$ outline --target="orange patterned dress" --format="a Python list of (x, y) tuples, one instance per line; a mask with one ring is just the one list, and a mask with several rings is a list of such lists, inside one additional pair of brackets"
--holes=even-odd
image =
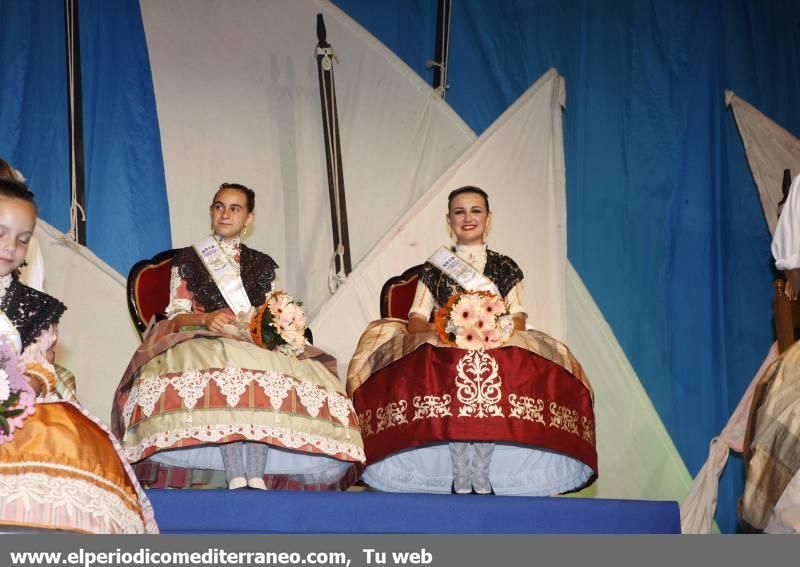
[(48, 361), (47, 353), (53, 347), (57, 337), (55, 326), (65, 308), (60, 302), (45, 294), (22, 285), (8, 277), (0, 278), (0, 308), (17, 329), (23, 349), (20, 355), (21, 371), (30, 374), (34, 372), (44, 383), (45, 396), (37, 399), (34, 414), (26, 418), (21, 429), (14, 431), (12, 439), (0, 445), (0, 529), (7, 531), (55, 530), (88, 533), (158, 533), (152, 507), (128, 464), (121, 455), (121, 447), (103, 424), (75, 402), (60, 400), (55, 390), (55, 370)]

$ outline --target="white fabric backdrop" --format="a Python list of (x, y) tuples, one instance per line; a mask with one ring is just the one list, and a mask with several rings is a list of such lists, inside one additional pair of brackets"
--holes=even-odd
[[(256, 231), (250, 243), (272, 254), (283, 267), (284, 287), (306, 300), (311, 312), (319, 311), (314, 330), (318, 345), (329, 349), (346, 364), (365, 322), (377, 317), (379, 286), (387, 276), (424, 259), (436, 244), (446, 241), (444, 187), (466, 177), (451, 166), (471, 145), (476, 137), (427, 85), (383, 46), (329, 3), (315, 0), (277, 1), (141, 0), (154, 77), (167, 176), (174, 245), (183, 246), (207, 231), (207, 206), (214, 189), (222, 180), (250, 183), (258, 190)], [(531, 263), (529, 248), (560, 249), (563, 242), (563, 162), (560, 134), (551, 122), (529, 122), (523, 132), (549, 132), (551, 144), (532, 154), (511, 154), (501, 145), (496, 178), (479, 177), (490, 192), (497, 222), (490, 240), (495, 248), (518, 259), (526, 272), (526, 295), (532, 324), (566, 340), (592, 378), (596, 394), (601, 478), (588, 494), (613, 497), (682, 499), (688, 487), (689, 475), (619, 345), (577, 276), (560, 258), (559, 268), (547, 271)], [(47, 265), (46, 289), (70, 306), (63, 322), (59, 361), (77, 373), (79, 396), (92, 412), (108, 420), (112, 393), (139, 339), (127, 315), (124, 280), (86, 250), (56, 243), (56, 232), (41, 226), (40, 236)], [(354, 260), (357, 264), (382, 237), (389, 238), (368, 255), (380, 270), (366, 262), (357, 270), (373, 278), (355, 278), (325, 307), (331, 236), (316, 73), (313, 55), (315, 14), (325, 12), (329, 35), (341, 62), (336, 69), (347, 192)], [(534, 227), (541, 203), (541, 188), (560, 185), (562, 192), (546, 202), (555, 224)], [(558, 110), (563, 93), (560, 78), (549, 74), (548, 108)], [(402, 240), (408, 262), (386, 257), (394, 237)], [(490, 164), (486, 143), (469, 149), (471, 156)], [(540, 176), (524, 182), (521, 175), (538, 169)], [(556, 235), (554, 241), (537, 242), (543, 233)], [(558, 292), (537, 291), (538, 284)], [(397, 222), (413, 206), (416, 212)], [(550, 117), (561, 121), (560, 111)], [(414, 240), (404, 232), (417, 232)]]
[(726, 90), (725, 95), (726, 105), (733, 109), (737, 127), (741, 135), (747, 159), (754, 179), (757, 185), (764, 213), (768, 223), (770, 234), (774, 232), (777, 221), (777, 207), (783, 196), (781, 190), (784, 169), (790, 169), (793, 177), (800, 173), (800, 141), (790, 133), (747, 102), (735, 95), (734, 91)]
[(488, 191), (493, 218), (489, 247), (510, 256), (519, 264), (525, 274), (524, 286), (529, 324), (561, 340), (565, 340), (566, 298), (566, 211), (561, 108), (565, 95), (563, 79), (551, 69), (532, 86), (457, 160), (445, 172), (424, 195), (375, 246), (338, 291), (324, 306), (311, 325), (320, 346), (331, 351), (339, 359), (340, 376), (346, 376), (347, 362), (355, 349), (357, 339), (370, 321), (379, 318), (379, 294), (384, 281), (412, 266), (424, 262), (436, 248), (449, 243), (446, 229), (447, 195), (451, 190), (464, 185), (477, 185)]
[(64, 240), (64, 234), (40, 219), (35, 230), (45, 259), (45, 290), (66, 304), (67, 310), (60, 323), (56, 361), (75, 373), (79, 401), (108, 424), (113, 394), (133, 352), (140, 343), (137, 332), (130, 320), (127, 307), (125, 279), (86, 248)]
[(312, 316), (328, 296), (327, 279), (333, 247), (318, 83), (314, 53), (316, 42), (316, 13), (324, 13), (328, 35), (341, 63), (334, 65), (353, 263), (354, 267), (375, 242), (465, 148), (466, 127), (412, 70), (333, 5), (325, 1), (244, 0), (226, 1), (204, 0), (141, 0), (141, 4), (155, 88), (165, 164), (174, 246), (184, 246), (208, 232), (208, 207), (215, 189), (222, 181), (239, 182), (255, 188), (257, 194), (255, 230), (246, 242), (274, 257), (281, 267), (281, 285), (303, 300)]
[[(405, 64), (329, 2), (302, 0), (171, 1), (145, 0), (141, 2), (156, 92), (164, 156), (174, 245), (184, 246), (207, 232), (210, 197), (221, 181), (240, 181), (257, 189), (257, 219), (247, 243), (272, 254), (282, 267), (279, 274), (283, 286), (304, 300), (310, 315), (328, 298), (327, 278), (332, 246), (321, 115), (314, 55), (316, 14), (324, 12), (330, 41), (334, 44), (341, 64), (335, 65), (354, 265), (416, 200), (433, 180), (469, 146), (475, 136), (450, 108)], [(127, 313), (125, 279), (85, 248), (63, 245), (58, 231), (41, 223), (39, 231), (47, 267), (46, 290), (64, 301), (69, 308), (62, 323), (58, 360), (76, 373), (80, 398), (87, 407), (104, 420), (109, 420), (113, 392), (139, 340)]]

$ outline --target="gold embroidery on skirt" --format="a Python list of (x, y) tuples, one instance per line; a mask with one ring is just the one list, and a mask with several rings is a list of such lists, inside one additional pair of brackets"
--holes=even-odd
[(581, 424), (582, 430), (581, 437), (588, 442), (594, 446), (594, 425), (591, 419), (590, 419), (585, 416), (581, 416)]
[(381, 408), (377, 408), (376, 417), (378, 421), (377, 428), (377, 432), (398, 425), (408, 423), (405, 413), (408, 405), (405, 399), (398, 402), (392, 402)]
[(368, 408), (364, 413), (358, 414), (362, 437), (366, 438), (374, 433), (371, 422), (372, 418), (372, 411)]
[(563, 430), (578, 435), (578, 430), (577, 422), (578, 420), (578, 412), (564, 406), (560, 406), (555, 402), (551, 402), (550, 405), (551, 418), (549, 426), (559, 428)]
[(545, 424), (544, 415), (544, 411), (545, 405), (543, 400), (526, 396), (519, 396), (515, 394), (509, 394), (508, 399), (512, 409), (509, 417), (521, 419)]
[(412, 421), (423, 419), (438, 418), (446, 416), (453, 416), (449, 408), (452, 398), (448, 393), (441, 396), (429, 395), (423, 396), (415, 396), (413, 399), (413, 404), (416, 409)]

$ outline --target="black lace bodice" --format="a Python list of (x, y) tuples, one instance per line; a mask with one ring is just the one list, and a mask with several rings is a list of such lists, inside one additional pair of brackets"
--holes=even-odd
[[(509, 257), (487, 249), (487, 260), (483, 271), (484, 275), (494, 282), (504, 299), (515, 285), (523, 280), (523, 273), (514, 260)], [(420, 280), (429, 289), (438, 305), (444, 305), (453, 294), (460, 291), (464, 291), (460, 285), (429, 262), (426, 261), (420, 274)]]
[[(228, 306), (222, 295), (202, 261), (191, 246), (180, 250), (173, 259), (173, 265), (177, 266), (180, 276), (187, 282), (187, 288), (208, 313)], [(268, 255), (250, 248), (242, 244), (240, 248), (240, 256), (241, 278), (250, 301), (253, 306), (259, 306), (263, 304), (275, 278), (275, 271), (278, 267), (277, 263)]]
[(13, 279), (0, 302), (0, 308), (15, 326), (21, 337), (22, 347), (24, 349), (34, 342), (40, 333), (50, 325), (58, 323), (66, 308), (64, 304), (50, 295), (24, 285)]

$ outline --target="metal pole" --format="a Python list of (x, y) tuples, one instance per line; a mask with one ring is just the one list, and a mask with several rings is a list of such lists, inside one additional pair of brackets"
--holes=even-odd
[(78, 0), (65, 0), (66, 53), (67, 75), (67, 99), (70, 173), (71, 202), (71, 227), (73, 234), (79, 244), (86, 245), (86, 220), (83, 214), (85, 210), (85, 187), (83, 133), (82, 102), (79, 18)]
[[(316, 51), (322, 115), (332, 223), (335, 273), (347, 275), (352, 271), (346, 205), (345, 192), (340, 143), (333, 63), (338, 61), (331, 45), (327, 42), (325, 25), (322, 14), (317, 14), (317, 32), (318, 42)], [(336, 286), (331, 286), (333, 291)]]
[(446, 92), (448, 88), (447, 77), (447, 72), (449, 49), (451, 14), (451, 0), (439, 0), (437, 14), (436, 51), (434, 60), (428, 62), (428, 67), (434, 69), (433, 83), (433, 87), (442, 98), (446, 99)]

